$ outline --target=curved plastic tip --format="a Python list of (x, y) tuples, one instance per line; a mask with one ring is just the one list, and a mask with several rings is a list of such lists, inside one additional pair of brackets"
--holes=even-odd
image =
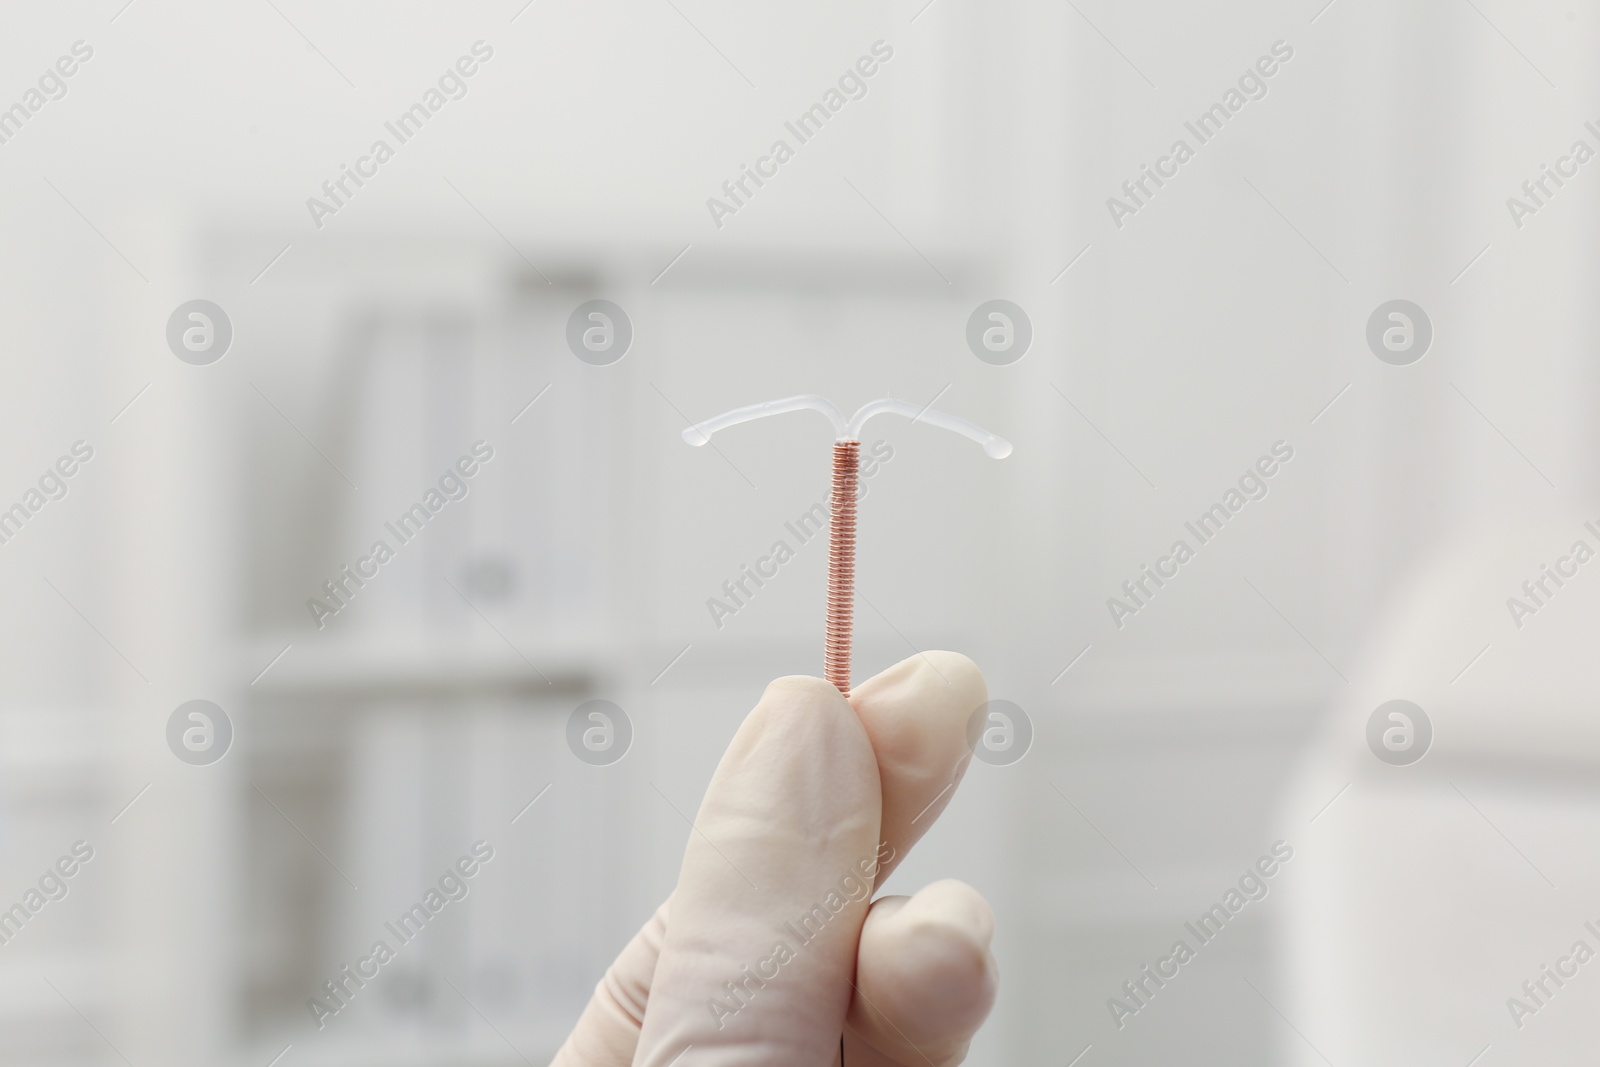
[(995, 459), (1005, 458), (1013, 452), (1011, 443), (965, 420), (894, 398), (884, 398), (866, 403), (848, 422), (838, 408), (823, 397), (808, 394), (738, 408), (695, 424), (682, 431), (682, 437), (691, 447), (709, 444), (711, 435), (729, 427), (758, 418), (800, 410), (812, 410), (823, 414), (832, 422), (839, 440), (860, 440), (863, 427), (868, 420), (880, 414), (890, 413), (955, 432), (981, 445), (988, 456)]

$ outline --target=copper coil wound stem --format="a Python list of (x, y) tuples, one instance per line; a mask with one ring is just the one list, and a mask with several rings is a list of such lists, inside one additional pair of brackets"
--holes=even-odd
[(840, 440), (835, 443), (833, 453), (824, 661), (824, 677), (844, 694), (849, 696), (851, 672), (857, 499), (860, 442), (853, 440)]

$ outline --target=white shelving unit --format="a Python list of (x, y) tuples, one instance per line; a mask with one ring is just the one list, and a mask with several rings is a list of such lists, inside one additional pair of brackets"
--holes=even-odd
[[(250, 238), (194, 230), (188, 243), (167, 243), (162, 272), (224, 305), (235, 320), (235, 350), (220, 364), (158, 379), (105, 460), (116, 499), (104, 509), (113, 596), (93, 612), (113, 633), (151, 635), (134, 652), (144, 677), (111, 675), (112, 708), (86, 710), (80, 739), (39, 739), (62, 750), (45, 778), (37, 751), (13, 747), (38, 781), (13, 781), (102, 829), (105, 846), (73, 897), (82, 943), (0, 956), (0, 982), (19, 1047), (93, 1063), (121, 1061), (77, 1016), (80, 1010), (140, 1061), (263, 1066), (292, 1044), (284, 1064), (524, 1064), (549, 1058), (575, 1013), (571, 973), (592, 971), (610, 943), (616, 894), (594, 893), (573, 865), (551, 870), (547, 854), (589, 854), (619, 887), (630, 884), (626, 843), (604, 790), (562, 789), (591, 802), (559, 821), (515, 817), (541, 788), (574, 773), (562, 736), (567, 712), (619, 678), (619, 653), (601, 646), (618, 521), (589, 464), (608, 462), (616, 398), (581, 382), (513, 424), (509, 418), (546, 384), (550, 353), (534, 345), (582, 283), (527, 300), (500, 252), (483, 245), (349, 243), (348, 256), (251, 291), (231, 265)], [(360, 996), (319, 1030), (306, 1002), (479, 839), (492, 843), (496, 857)], [(479, 440), (491, 442), (495, 457), (320, 631), (303, 603), (376, 538)], [(225, 707), (236, 729), (233, 750), (210, 767), (179, 765), (161, 742), (170, 709), (198, 695)], [(59, 982), (71, 1005), (36, 981), (40, 972)], [(105, 820), (137, 792), (141, 799), (113, 825)], [(586, 456), (564, 455), (561, 442), (583, 442)], [(130, 313), (130, 335), (150, 326)]]

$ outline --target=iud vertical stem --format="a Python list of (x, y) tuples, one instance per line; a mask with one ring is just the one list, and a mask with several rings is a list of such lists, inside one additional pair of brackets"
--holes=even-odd
[(887, 397), (867, 403), (848, 420), (834, 404), (822, 397), (808, 394), (738, 408), (692, 425), (683, 431), (683, 439), (693, 447), (708, 444), (715, 432), (759, 418), (801, 410), (817, 411), (827, 417), (836, 432), (833, 459), (824, 668), (824, 677), (845, 695), (850, 693), (855, 559), (855, 538), (860, 438), (864, 423), (880, 414), (895, 414), (917, 422), (951, 431), (977, 442), (992, 459), (1005, 458), (1013, 447), (1004, 439), (965, 420), (901, 400)]
[(846, 695), (850, 693), (853, 618), (856, 518), (859, 466), (859, 440), (841, 440), (834, 443), (833, 457), (824, 661), (824, 677)]

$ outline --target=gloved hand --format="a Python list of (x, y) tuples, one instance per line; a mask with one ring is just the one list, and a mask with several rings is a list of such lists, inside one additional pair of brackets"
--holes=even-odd
[(998, 970), (991, 952), (993, 914), (978, 892), (955, 880), (938, 881), (910, 897), (885, 897), (869, 903), (871, 894), (949, 802), (969, 759), (966, 722), (987, 697), (983, 678), (971, 661), (955, 653), (929, 652), (905, 660), (855, 688), (848, 701), (823, 679), (790, 676), (771, 683), (724, 753), (694, 822), (675, 892), (614, 961), (551, 1067), (821, 1067), (839, 1063), (842, 1042), (845, 1067), (943, 1067), (960, 1063), (995, 997)]

